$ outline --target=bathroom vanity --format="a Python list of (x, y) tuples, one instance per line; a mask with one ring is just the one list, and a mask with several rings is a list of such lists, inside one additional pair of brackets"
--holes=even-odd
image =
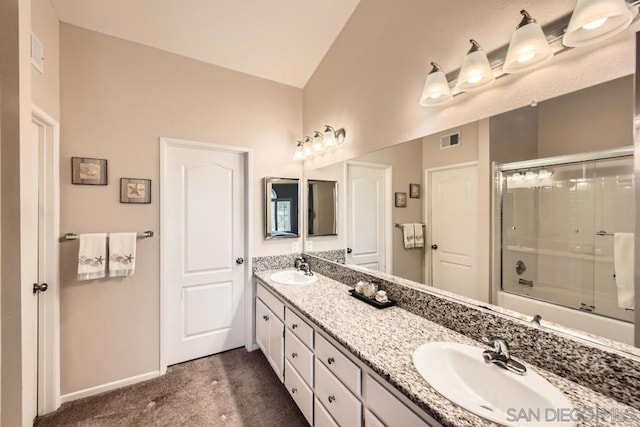
[[(413, 365), (412, 354), (420, 345), (430, 342), (450, 342), (482, 347), (480, 343), (466, 336), (398, 307), (379, 310), (352, 297), (347, 293), (351, 287), (317, 273), (318, 281), (305, 286), (283, 285), (271, 280), (272, 271), (255, 272), (256, 294), (256, 341), (309, 423), (315, 426), (471, 426), (490, 426), (495, 424), (466, 410), (444, 398), (423, 379)], [(640, 418), (640, 411), (590, 389), (535, 366), (530, 367), (564, 393), (575, 409), (585, 413), (591, 408), (606, 407)], [(577, 425), (607, 425), (601, 420), (585, 420)]]

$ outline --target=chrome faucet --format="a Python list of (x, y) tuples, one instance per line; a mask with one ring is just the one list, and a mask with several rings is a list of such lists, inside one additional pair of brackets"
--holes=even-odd
[(298, 270), (304, 272), (305, 276), (313, 276), (313, 273), (309, 265), (306, 261), (305, 261), (298, 263)]
[(525, 375), (527, 371), (526, 367), (521, 363), (510, 357), (509, 346), (505, 340), (499, 337), (492, 336), (494, 337), (483, 338), (483, 342), (484, 342), (493, 348), (486, 350), (483, 353), (484, 362), (488, 363), (492, 363), (502, 368), (519, 375)]
[(307, 261), (305, 259), (303, 256), (300, 255), (296, 257), (294, 263), (294, 268), (299, 269), (300, 264)]

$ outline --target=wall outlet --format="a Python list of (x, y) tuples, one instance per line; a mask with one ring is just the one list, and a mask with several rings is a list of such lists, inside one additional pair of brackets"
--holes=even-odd
[(300, 251), (299, 241), (298, 243), (297, 241), (292, 243), (292, 253), (299, 253)]
[(306, 244), (306, 251), (312, 251), (313, 249), (313, 241), (307, 241)]

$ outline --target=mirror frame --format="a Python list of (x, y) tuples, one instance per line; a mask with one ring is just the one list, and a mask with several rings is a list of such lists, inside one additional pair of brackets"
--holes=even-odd
[[(305, 186), (306, 192), (306, 202), (305, 231), (305, 238), (311, 238), (327, 236), (337, 236), (339, 227), (338, 223), (339, 215), (338, 185), (339, 185), (338, 181), (313, 179), (308, 179)], [(309, 199), (310, 195), (309, 188), (312, 183), (333, 183), (333, 200), (334, 204), (333, 208), (334, 214), (334, 224), (333, 233), (313, 234), (309, 234), (309, 226), (310, 220), (309, 215), (310, 211), (309, 209), (310, 203)]]
[[(269, 177), (264, 177), (264, 192), (263, 196), (264, 204), (264, 209), (263, 213), (264, 219), (264, 234), (265, 240), (296, 238), (301, 238), (300, 228), (303, 224), (301, 216), (301, 205), (302, 197), (301, 178), (295, 178)], [(297, 184), (297, 203), (295, 206), (296, 212), (296, 216), (298, 220), (298, 228), (296, 234), (291, 233), (291, 235), (271, 235), (271, 212), (270, 208), (271, 198), (271, 191), (273, 183), (293, 184)]]

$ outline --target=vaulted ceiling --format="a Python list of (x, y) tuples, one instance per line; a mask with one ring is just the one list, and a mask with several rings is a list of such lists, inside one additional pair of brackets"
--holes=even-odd
[(297, 87), (305, 85), (358, 4), (360, 0), (106, 0), (51, 0), (61, 21), (120, 38), (227, 68)]

